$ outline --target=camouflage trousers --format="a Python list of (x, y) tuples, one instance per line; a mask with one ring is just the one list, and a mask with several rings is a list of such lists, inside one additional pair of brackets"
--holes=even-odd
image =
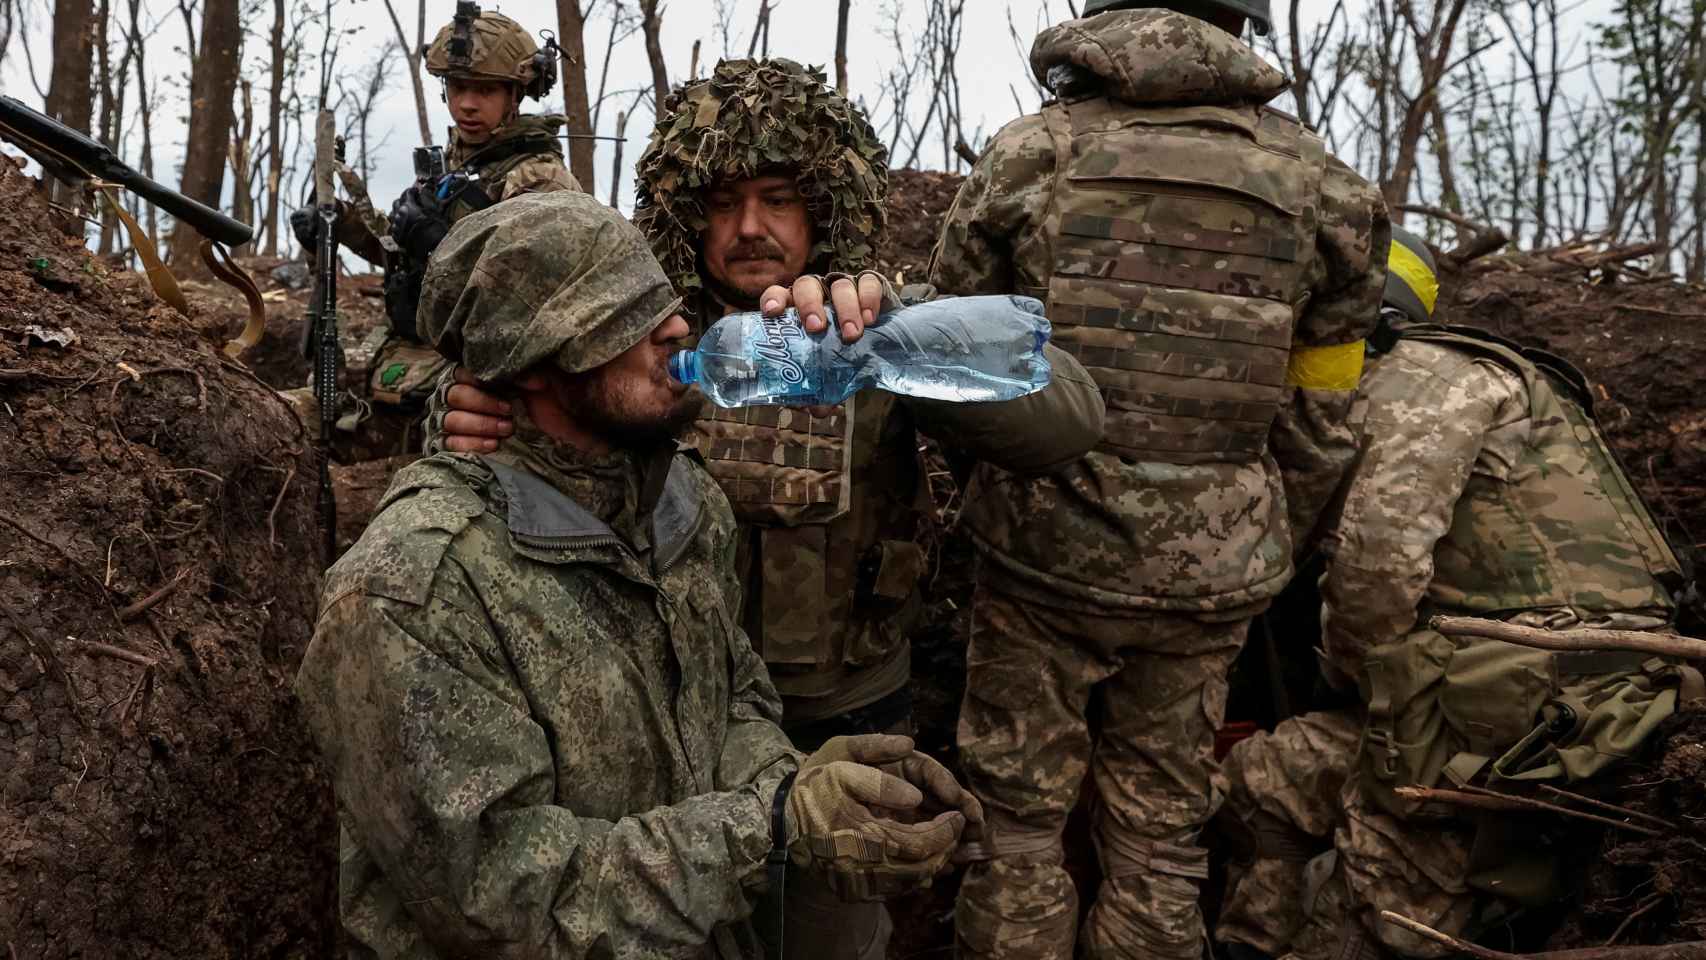
[(1231, 866), (1216, 941), (1245, 943), (1270, 956), (1312, 960), (1382, 956), (1437, 957), (1445, 952), (1437, 946), (1380, 920), (1380, 910), (1392, 910), (1454, 935), (1463, 934), (1477, 903), (1466, 882), (1474, 833), (1463, 822), (1398, 818), (1378, 808), (1360, 790), (1355, 776), (1361, 721), (1352, 711), (1327, 711), (1295, 717), (1235, 745), (1224, 760), (1228, 810), (1253, 834), (1254, 858)]
[(1091, 789), (1092, 828), (1103, 878), (1081, 935), (1085, 957), (1161, 957), (1200, 960), (1205, 938), (1197, 888), (1207, 875), (1207, 853), (1198, 843), (1200, 830), (1220, 804), (1211, 745), (1225, 713), (1228, 670), (1243, 642), (1250, 614), (1216, 621), (1179, 615), (1107, 616), (1041, 607), (1004, 593), (981, 577), (974, 590), (966, 692), (957, 733), (967, 783), (983, 804), (992, 830), (988, 840), (962, 848), (971, 861), (956, 904), (956, 935), (961, 957), (1067, 960), (1075, 955), (1078, 895), (1064, 865), (1061, 831), (1084, 783)]

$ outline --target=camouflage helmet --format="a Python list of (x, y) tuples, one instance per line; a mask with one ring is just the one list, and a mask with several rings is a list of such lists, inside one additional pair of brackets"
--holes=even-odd
[(1383, 303), (1402, 311), (1410, 322), (1426, 324), (1431, 320), (1438, 294), (1437, 266), (1433, 254), (1419, 237), (1399, 226), (1392, 225), (1387, 275)]
[(1162, 7), (1193, 15), (1198, 8), (1213, 8), (1229, 11), (1250, 20), (1256, 33), (1267, 36), (1271, 29), (1271, 18), (1268, 0), (1085, 0), (1082, 16), (1087, 17), (1112, 10)]
[(699, 238), (707, 223), (702, 193), (718, 183), (776, 174), (794, 175), (815, 229), (807, 270), (862, 270), (871, 260), (886, 220), (884, 204), (888, 186), (887, 151), (861, 110), (827, 84), (824, 71), (781, 58), (721, 61), (708, 78), (683, 84), (670, 94), (637, 169), (635, 223), (645, 232), (665, 270), (684, 294), (703, 288), (698, 255)]
[(516, 83), (528, 95), (539, 100), (555, 82), (555, 60), (549, 55), (543, 56), (530, 34), (519, 23), (499, 13), (481, 12), (475, 4), (459, 4), (456, 18), (440, 29), (426, 52), (424, 60), (427, 73), (442, 79), (455, 78)]
[(417, 320), (420, 330), (441, 353), (467, 367), (476, 378), (497, 382), (510, 381), (547, 360), (565, 372), (578, 373), (600, 367), (643, 339), (682, 304), (641, 233), (614, 210), (579, 190), (523, 194), (460, 219), (432, 254), (424, 276)]

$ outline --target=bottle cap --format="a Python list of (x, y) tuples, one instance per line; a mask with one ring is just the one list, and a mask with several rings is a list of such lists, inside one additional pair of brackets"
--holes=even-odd
[(668, 367), (671, 376), (676, 380), (684, 384), (692, 384), (698, 381), (700, 373), (699, 357), (695, 350), (683, 349), (669, 356)]

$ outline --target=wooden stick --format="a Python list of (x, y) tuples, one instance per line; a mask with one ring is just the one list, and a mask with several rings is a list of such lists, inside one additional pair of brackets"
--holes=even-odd
[(178, 587), (190, 571), (191, 567), (185, 567), (170, 581), (148, 596), (119, 610), (118, 616), (121, 622), (127, 622), (134, 619), (161, 602)]
[(1694, 941), (1651, 946), (1600, 947), (1518, 954), (1493, 950), (1461, 940), (1391, 911), (1382, 910), (1381, 919), (1456, 952), (1483, 960), (1706, 960), (1706, 941)]
[(81, 641), (83, 652), (122, 660), (146, 667), (154, 666), (157, 661), (145, 655), (104, 643), (93, 641)]
[(1560, 651), (1618, 650), (1706, 661), (1706, 641), (1687, 637), (1629, 630), (1591, 629), (1550, 630), (1473, 617), (1435, 616), (1429, 622), (1430, 628), (1444, 635), (1489, 638), (1536, 648)]
[(1472, 787), (1462, 790), (1406, 786), (1395, 788), (1395, 793), (1402, 798), (1422, 802), (1439, 802), (1467, 808), (1500, 811), (1543, 811), (1598, 823), (1651, 836), (1663, 836), (1661, 831), (1528, 798)]
[(1656, 816), (1555, 787), (1549, 784), (1538, 784), (1539, 789), (1562, 799), (1577, 801), (1607, 812), (1644, 820), (1662, 829), (1675, 831), (1681, 829), (1675, 824)]
[(1706, 319), (1706, 312), (1688, 312), (1676, 311), (1626, 304), (1620, 304), (1613, 306), (1616, 310), (1688, 319)]

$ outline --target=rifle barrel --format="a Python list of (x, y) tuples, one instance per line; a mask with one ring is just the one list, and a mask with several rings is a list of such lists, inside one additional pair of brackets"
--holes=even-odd
[(258, 230), (142, 175), (123, 162), (109, 148), (85, 134), (62, 124), (9, 96), (0, 96), (0, 130), (28, 142), (18, 144), (34, 157), (31, 145), (54, 154), (51, 158), (36, 157), (50, 173), (63, 178), (68, 175), (67, 164), (85, 174), (118, 184), (142, 197), (178, 219), (195, 227), (205, 236), (233, 247), (252, 241)]

